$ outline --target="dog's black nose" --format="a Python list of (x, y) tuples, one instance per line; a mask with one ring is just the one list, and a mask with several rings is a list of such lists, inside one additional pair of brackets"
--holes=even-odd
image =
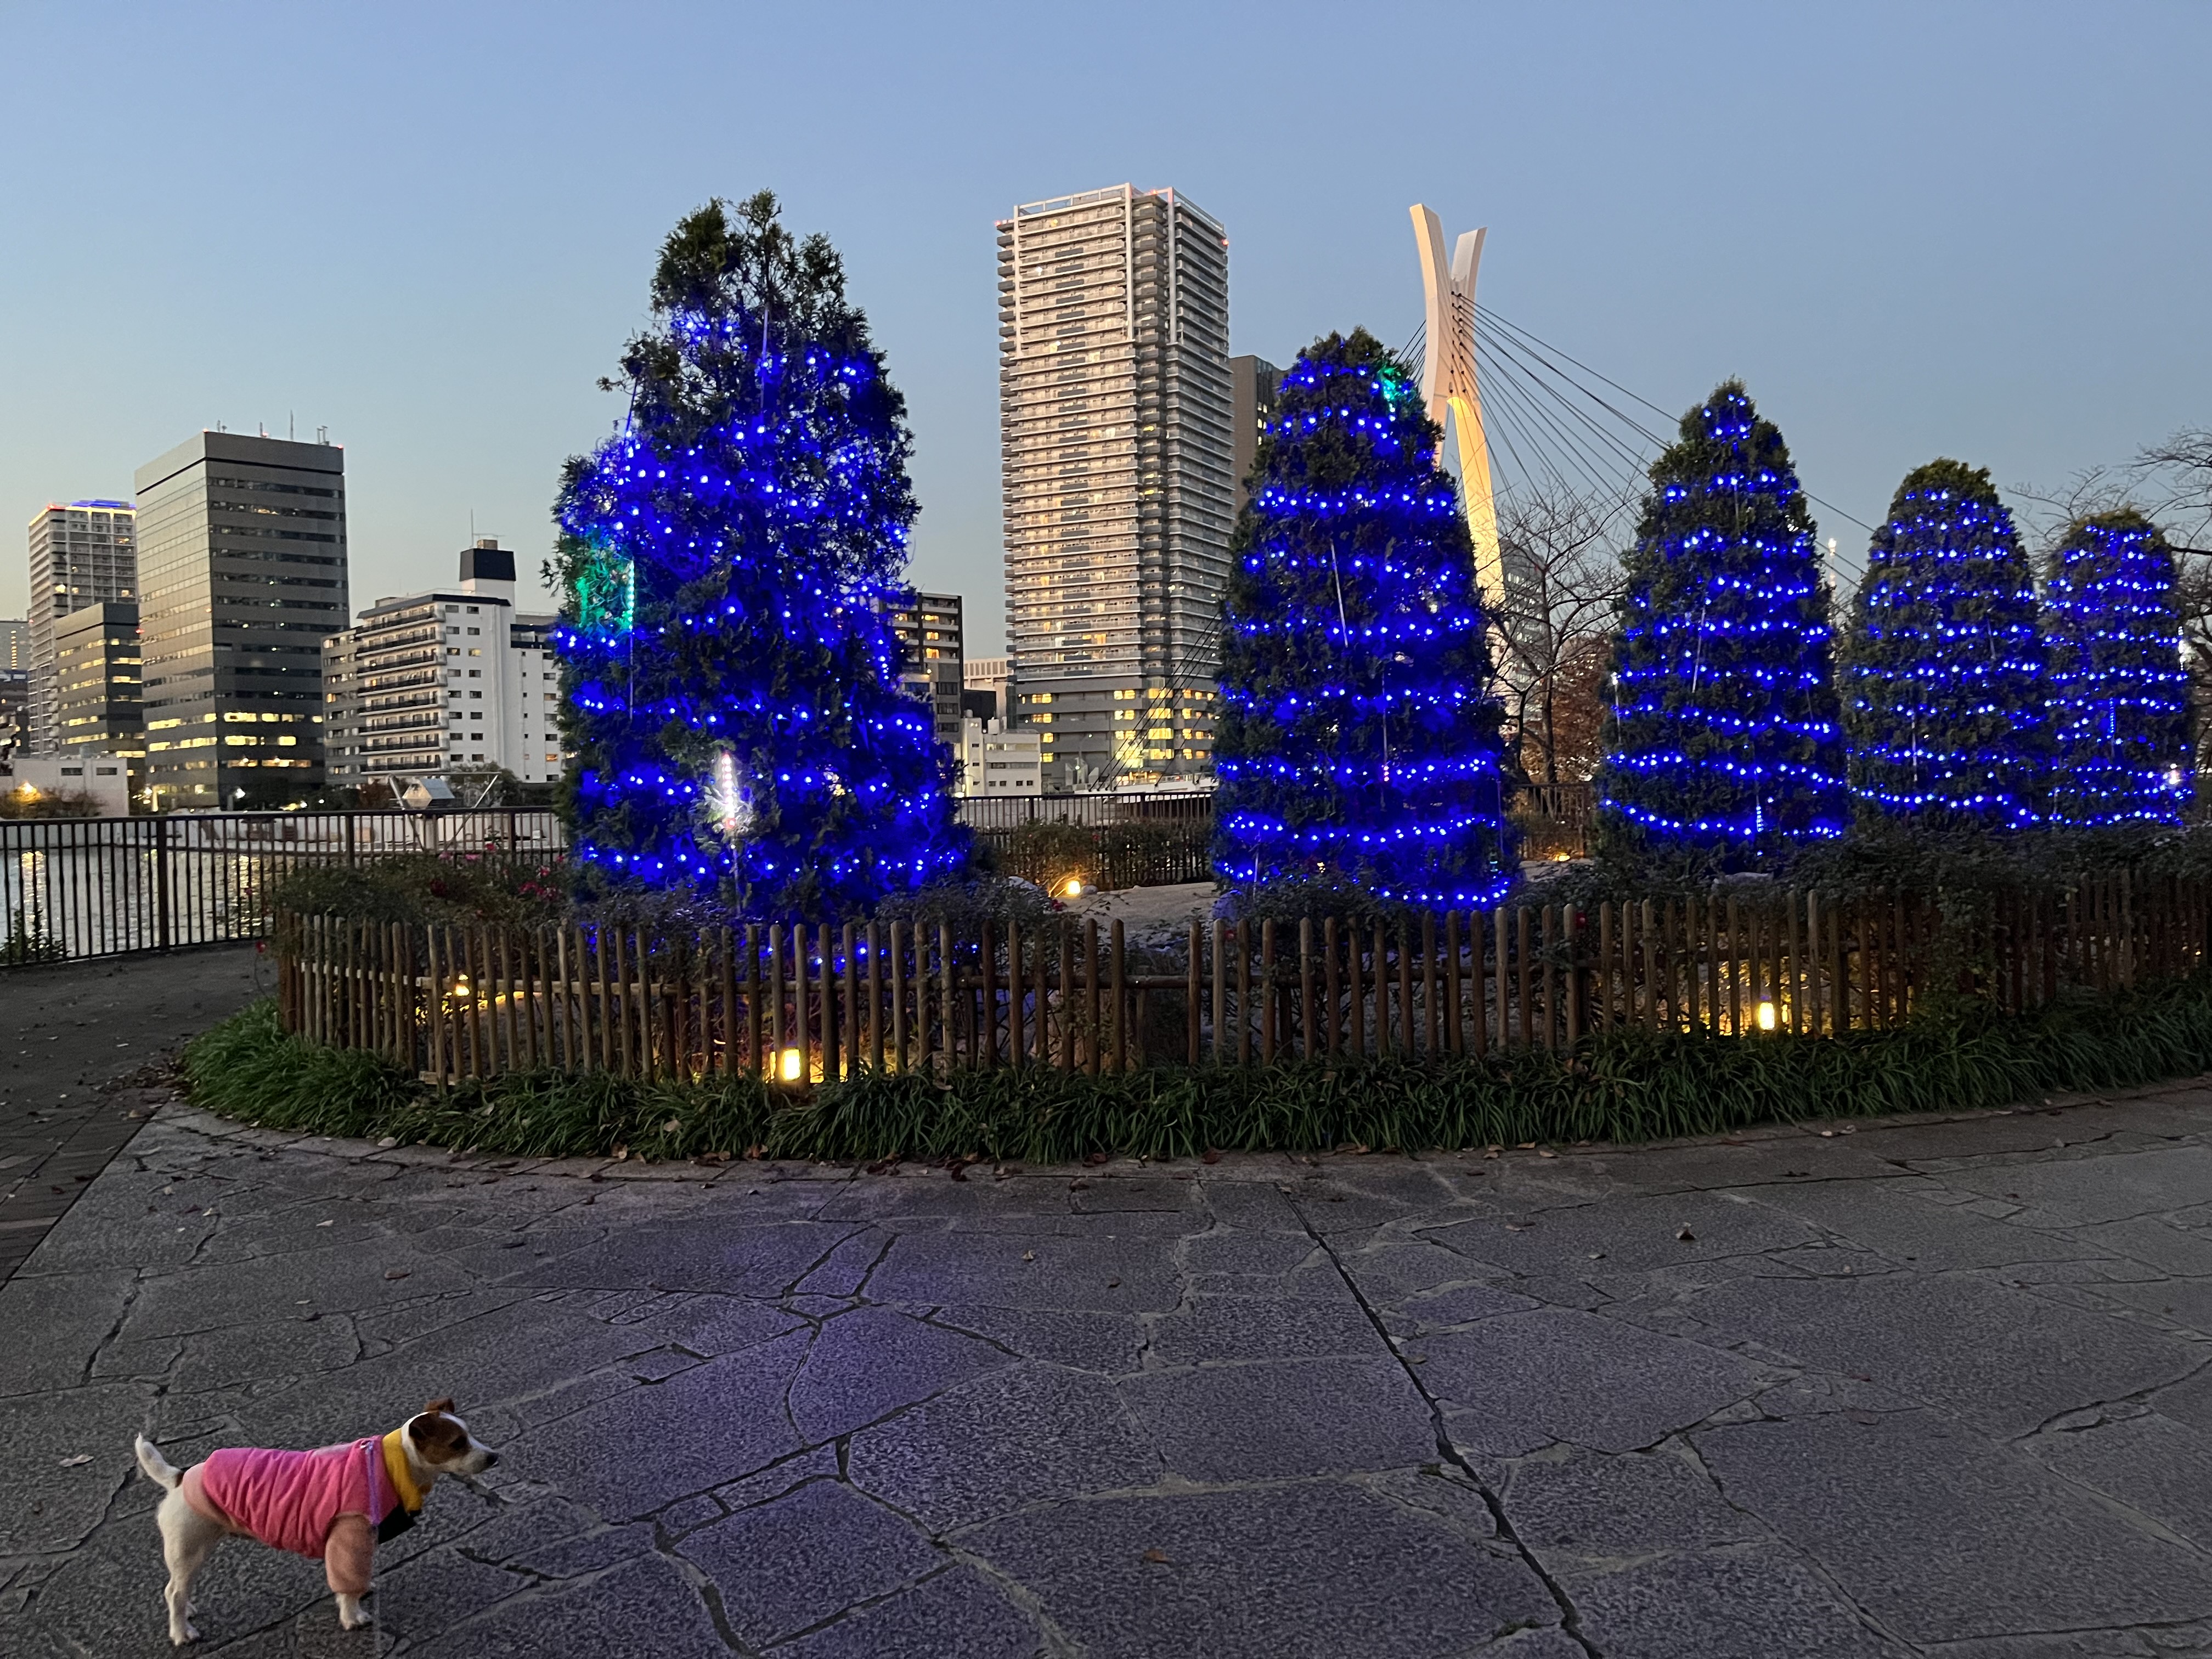
[(495, 1452), (489, 1452), (485, 1453), (484, 1466), (487, 1469), (497, 1464), (499, 1461), (499, 1455)]

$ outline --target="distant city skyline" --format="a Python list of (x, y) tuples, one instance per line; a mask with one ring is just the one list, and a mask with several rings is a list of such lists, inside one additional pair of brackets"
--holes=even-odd
[[(19, 76), (0, 216), (15, 248), (0, 284), (0, 505), (21, 526), (47, 501), (129, 497), (134, 468), (201, 427), (330, 439), (346, 451), (356, 605), (447, 581), (453, 548), (487, 537), (517, 550), (524, 606), (533, 606), (559, 465), (613, 428), (619, 402), (593, 389), (640, 324), (657, 246), (680, 214), (711, 196), (777, 190), (792, 228), (831, 237), (912, 411), (919, 500), (912, 583), (965, 596), (969, 651), (1002, 648), (999, 429), (990, 225), (1012, 204), (1111, 179), (1186, 191), (1233, 235), (1231, 350), (1284, 366), (1317, 334), (1363, 324), (1395, 345), (1420, 323), (1420, 281), (1406, 208), (1425, 201), (1452, 227), (1489, 226), (1484, 302), (1670, 410), (1739, 374), (1783, 430), (1848, 564), (1905, 470), (1941, 453), (1987, 466), (2007, 488), (2124, 459), (2183, 424), (2212, 422), (2212, 343), (2197, 293), (2212, 248), (2212, 102), (2201, 95), (2212, 9), (2197, 4), (1684, 5), (1125, 7), (1122, 33), (1176, 42), (1135, 76), (1081, 13), (975, 5), (949, 16), (884, 9), (863, 29), (826, 31), (817, 15), (681, 4), (430, 7), (398, 1), (377, 9), (14, 7), (0, 15), (0, 46), (15, 64), (98, 64), (102, 117), (84, 123), (78, 76)], [(263, 199), (314, 203), (272, 241), (195, 191), (155, 185), (183, 155), (221, 173), (249, 150)], [(576, 117), (604, 99), (606, 71), (654, 53), (652, 119), (611, 126)], [(0, 560), (0, 617), (29, 613), (21, 556)], [(1373, 66), (1356, 99), (1315, 84), (1350, 63)], [(750, 65), (744, 98), (722, 96), (733, 53)]]

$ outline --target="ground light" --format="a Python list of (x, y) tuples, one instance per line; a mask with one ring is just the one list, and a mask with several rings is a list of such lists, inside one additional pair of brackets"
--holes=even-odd
[(1759, 1029), (1765, 1032), (1777, 1030), (1778, 1018), (1776, 1005), (1771, 1001), (1762, 1001), (1758, 1005), (1757, 1019)]
[(1082, 895), (1084, 889), (1079, 878), (1070, 877), (1061, 887), (1061, 896), (1067, 898), (1076, 898)]
[(803, 1080), (805, 1073), (805, 1057), (801, 1050), (796, 1048), (788, 1048), (782, 1050), (780, 1056), (780, 1079), (787, 1083), (796, 1083)]

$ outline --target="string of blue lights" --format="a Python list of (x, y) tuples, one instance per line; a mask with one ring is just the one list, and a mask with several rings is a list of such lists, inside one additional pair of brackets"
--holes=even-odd
[(1625, 855), (1673, 851), (1731, 867), (1796, 845), (1839, 836), (1845, 830), (1844, 757), (1832, 679), (1828, 605), (1807, 504), (1778, 429), (1759, 416), (1741, 382), (1729, 381), (1681, 419), (1679, 439), (1655, 461), (1637, 542), (1624, 560), (1627, 586), (1616, 644), (1607, 757), (1597, 775), (1601, 844)]
[(2179, 823), (2192, 798), (2187, 678), (2182, 668), (2175, 554), (2161, 532), (2139, 511), (2125, 509), (2090, 517), (2075, 526), (2057, 551), (2046, 586), (2045, 614), (2050, 653), (2050, 710), (2057, 756), (2048, 811), (2055, 823), (2078, 827)]
[(935, 742), (929, 712), (898, 691), (899, 646), (889, 614), (901, 599), (907, 532), (914, 516), (904, 413), (826, 242), (793, 244), (765, 195), (745, 203), (734, 223), (719, 202), (689, 216), (671, 237), (655, 281), (653, 325), (624, 354), (631, 410), (622, 431), (568, 466), (556, 509), (569, 601), (554, 638), (565, 665), (568, 738), (580, 757), (573, 778), (574, 857), (603, 881), (709, 895), (752, 917), (831, 919), (963, 870), (969, 849), (949, 799), (949, 758)]
[(1217, 730), (1217, 872), (1240, 889), (1309, 878), (1350, 882), (1386, 902), (1440, 908), (1489, 905), (1506, 891), (1513, 866), (1498, 705), (1490, 694), (1491, 662), (1468, 528), (1452, 480), (1437, 465), (1439, 437), (1395, 358), (1364, 331), (1318, 342), (1282, 376), (1276, 410), (1263, 433), (1253, 495), (1238, 525), (1223, 636), (1222, 714)]
[(1908, 473), (1870, 544), (1866, 576), (1856, 593), (1838, 659), (1852, 793), (1863, 813), (1937, 828), (2025, 829), (2035, 823), (2051, 757), (2045, 680), (2045, 651), (2033, 574), (2011, 518), (1984, 470), (1941, 459)]

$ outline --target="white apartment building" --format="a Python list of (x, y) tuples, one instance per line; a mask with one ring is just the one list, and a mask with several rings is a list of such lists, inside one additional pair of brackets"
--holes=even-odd
[(1218, 629), (1233, 520), (1235, 436), (1228, 342), (1227, 239), (1221, 225), (1171, 190), (1139, 191), (1127, 185), (1025, 204), (997, 225), (1006, 576), (1014, 723), (1038, 728), (1048, 777), (1057, 789), (1079, 776), (1120, 784), (1211, 773)]
[(964, 691), (988, 693), (994, 701), (994, 716), (1011, 726), (1013, 714), (1010, 696), (1012, 687), (1008, 658), (1000, 657), (964, 659), (963, 669)]
[(56, 624), (59, 619), (89, 605), (137, 599), (138, 583), (135, 508), (131, 502), (100, 500), (48, 504), (28, 525), (29, 635), (27, 726), (30, 753), (58, 754), (62, 746), (57, 716), (58, 690)]
[(1006, 729), (1000, 720), (984, 721), (969, 716), (963, 719), (959, 757), (961, 764), (957, 794), (963, 797), (1002, 797), (1041, 794), (1042, 787), (1041, 733), (1034, 728)]
[(0, 757), (0, 793), (26, 792), (33, 795), (82, 795), (89, 797), (100, 816), (122, 817), (131, 814), (130, 761), (124, 757), (102, 753), (73, 752), (65, 756)]
[(485, 538), (462, 552), (457, 587), (380, 600), (361, 614), (356, 626), (324, 641), (325, 737), (331, 785), (353, 787), (496, 765), (528, 784), (558, 779), (566, 760), (559, 741), (559, 669), (550, 641), (553, 616), (518, 614), (514, 553)]

